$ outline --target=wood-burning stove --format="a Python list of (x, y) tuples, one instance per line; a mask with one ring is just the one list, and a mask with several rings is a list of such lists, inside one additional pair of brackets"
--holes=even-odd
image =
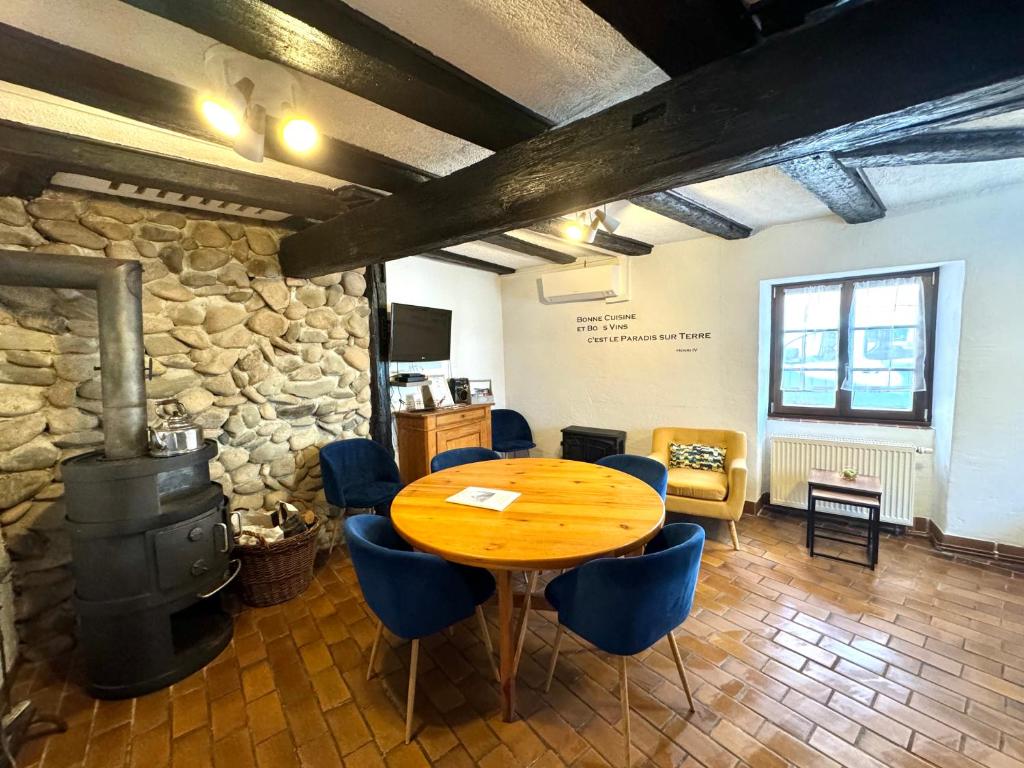
[(79, 622), (78, 639), (84, 651), (89, 692), (101, 698), (133, 697), (168, 685), (201, 668), (226, 646), (232, 635), (232, 618), (221, 608), (219, 591), (238, 571), (229, 559), (233, 543), (222, 487), (210, 480), (209, 462), (217, 453), (216, 443), (207, 440), (200, 449), (164, 458), (148, 455), (141, 298), (141, 266), (137, 261), (56, 255), (40, 259), (20, 252), (0, 250), (0, 284), (95, 290), (97, 297), (103, 409), (104, 449), (74, 457), (62, 463), (67, 519), (72, 539), (72, 567), (76, 584), (75, 601)]
[(211, 661), (231, 640), (232, 618), (222, 609), (218, 592), (233, 576), (238, 564), (229, 560), (233, 542), (222, 487), (209, 479), (209, 462), (216, 454), (216, 443), (208, 440), (200, 450), (165, 458), (146, 456), (111, 461), (97, 451), (74, 457), (63, 463), (67, 517), (72, 539), (72, 564), (76, 585), (75, 604), (79, 620), (79, 637), (86, 665), (88, 691), (99, 698), (122, 698), (140, 695), (180, 680)]

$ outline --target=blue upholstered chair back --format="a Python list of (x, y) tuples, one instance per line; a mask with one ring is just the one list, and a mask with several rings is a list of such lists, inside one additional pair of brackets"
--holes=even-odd
[(555, 579), (549, 586), (549, 599), (557, 606), (559, 622), (606, 652), (621, 655), (632, 655), (646, 649), (680, 625), (689, 615), (693, 602), (705, 536), (702, 528), (693, 523), (669, 524), (648, 544), (644, 555), (636, 557), (603, 558), (588, 563)]
[(341, 507), (346, 506), (345, 497), (345, 487), (380, 481), (385, 482), (400, 483), (399, 472), (394, 460), (386, 449), (372, 440), (363, 438), (355, 438), (336, 441), (325, 446), (319, 451), (325, 495), (329, 503)]
[(436, 472), (446, 469), (466, 464), (501, 459), (500, 455), (496, 451), (482, 447), (465, 447), (445, 451), (434, 456), (431, 460), (431, 472)]
[(492, 425), (492, 440), (494, 444), (501, 444), (511, 440), (518, 440), (533, 441), (532, 433), (528, 423), (523, 415), (516, 411), (509, 409), (493, 409), (491, 413)]
[(643, 456), (624, 454), (606, 456), (600, 459), (596, 463), (631, 475), (645, 482), (658, 492), (662, 499), (666, 497), (668, 477), (667, 469), (661, 462)]
[(413, 639), (430, 635), (472, 615), (481, 597), (474, 592), (472, 581), (466, 578), (467, 573), (475, 570), (452, 564), (435, 555), (415, 552), (396, 532), (388, 518), (374, 515), (357, 515), (345, 519), (345, 535), (357, 577), (368, 605), (390, 631), (402, 638)]

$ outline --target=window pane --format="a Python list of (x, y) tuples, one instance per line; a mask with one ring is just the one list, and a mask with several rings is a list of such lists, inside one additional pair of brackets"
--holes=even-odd
[(851, 370), (850, 377), (852, 384), (851, 407), (860, 410), (876, 410), (909, 411), (913, 410), (913, 386), (914, 374), (913, 370), (885, 370), (869, 369), (867, 370)]
[(782, 404), (788, 406), (833, 408), (836, 404), (836, 393), (838, 385), (837, 369), (819, 370), (799, 368), (783, 368), (781, 377), (782, 389)]
[(835, 408), (837, 403), (839, 359), (839, 337), (841, 285), (827, 285), (784, 289), (780, 387), (782, 405), (800, 407)]
[(833, 286), (814, 286), (807, 288), (784, 289), (783, 330), (826, 329), (838, 329), (841, 293), (841, 285)]
[(917, 326), (923, 311), (920, 302), (922, 298), (920, 278), (881, 280), (869, 285), (860, 284), (855, 287), (853, 307), (852, 326), (859, 327)]
[(888, 327), (853, 329), (853, 343), (851, 347), (851, 366), (858, 369), (871, 368), (887, 369), (892, 368), (914, 368), (919, 348), (923, 341), (919, 337), (919, 330), (915, 327)]

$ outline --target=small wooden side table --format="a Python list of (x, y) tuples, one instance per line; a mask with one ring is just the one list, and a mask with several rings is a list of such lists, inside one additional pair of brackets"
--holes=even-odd
[[(853, 480), (846, 480), (840, 472), (817, 469), (811, 469), (808, 480), (807, 526), (807, 545), (811, 558), (816, 555), (843, 562), (867, 566), (874, 570), (877, 564), (880, 540), (880, 518), (882, 491), (880, 477), (860, 474)], [(846, 505), (865, 509), (868, 514), (867, 535), (862, 535), (846, 529), (827, 526), (819, 529), (826, 533), (818, 533), (818, 511), (817, 506), (820, 501)], [(867, 563), (860, 561), (815, 551), (815, 538), (850, 544), (864, 544), (866, 548)]]

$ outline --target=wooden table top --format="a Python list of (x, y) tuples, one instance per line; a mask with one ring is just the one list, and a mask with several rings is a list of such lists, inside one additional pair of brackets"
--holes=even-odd
[(809, 486), (823, 487), (849, 493), (856, 493), (881, 496), (882, 490), (880, 477), (875, 476), (859, 474), (854, 480), (846, 480), (839, 471), (815, 469), (810, 469), (808, 480)]
[[(598, 557), (626, 554), (646, 542), (660, 530), (665, 516), (663, 500), (649, 485), (630, 475), (594, 464), (566, 460), (521, 458), (468, 464), (428, 475), (403, 488), (391, 505), (391, 520), (400, 534), (417, 548), (455, 562), (494, 569), (537, 570), (567, 568)], [(518, 492), (522, 494), (502, 512), (449, 503), (445, 499), (470, 485)]]

